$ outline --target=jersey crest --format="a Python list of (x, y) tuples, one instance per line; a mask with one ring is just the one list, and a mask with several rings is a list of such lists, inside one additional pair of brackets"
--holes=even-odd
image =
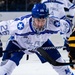
[(60, 26), (60, 22), (57, 20), (55, 20), (54, 23), (55, 26), (58, 27)]
[(20, 22), (17, 24), (17, 28), (20, 30), (24, 29), (24, 23), (23, 22)]

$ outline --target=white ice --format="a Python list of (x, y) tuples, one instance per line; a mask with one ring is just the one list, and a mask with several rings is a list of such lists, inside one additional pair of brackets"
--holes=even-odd
[[(29, 60), (26, 60), (26, 54), (21, 61), (19, 66), (17, 67), (16, 68), (13, 72), (12, 75), (58, 75), (58, 74), (52, 67), (49, 63), (42, 64), (39, 60), (35, 54), (32, 55), (31, 54)], [(73, 71), (75, 75), (75, 70), (73, 70)]]

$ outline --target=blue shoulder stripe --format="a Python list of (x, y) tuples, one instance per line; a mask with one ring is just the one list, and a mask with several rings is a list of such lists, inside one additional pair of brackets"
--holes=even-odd
[(29, 18), (31, 15), (32, 14), (27, 14), (29, 15), (23, 16), (21, 17), (21, 21), (25, 18)]
[(21, 21), (25, 19), (23, 18), (28, 18), (32, 15), (30, 14), (26, 15), (18, 18), (15, 18), (14, 22), (15, 21), (21, 20)]

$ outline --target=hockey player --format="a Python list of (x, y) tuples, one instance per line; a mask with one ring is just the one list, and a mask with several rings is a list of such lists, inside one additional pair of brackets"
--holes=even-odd
[[(70, 36), (68, 40), (69, 45), (69, 49), (70, 51), (68, 57), (69, 55), (70, 61), (70, 62), (74, 62), (75, 56), (75, 51), (74, 53), (75, 47), (75, 42), (74, 44), (75, 38), (75, 30)], [(75, 66), (73, 65), (69, 66), (73, 69), (75, 69)]]
[[(75, 29), (72, 34), (70, 36), (68, 40), (69, 46), (69, 50), (70, 50), (69, 54), (70, 62), (75, 62)], [(75, 65), (71, 65), (71, 68), (74, 69), (75, 69)]]
[[(70, 36), (72, 29), (71, 28), (72, 28), (72, 23), (68, 19), (69, 25), (68, 24), (65, 25), (65, 24), (64, 24), (61, 26), (61, 34), (64, 34), (65, 32), (67, 32), (67, 39)], [(10, 25), (11, 23), (15, 21), (21, 20), (28, 16), (23, 16), (15, 19), (15, 20), (8, 20), (8, 21), (3, 21), (2, 23), (5, 25)], [(5, 53), (3, 57), (3, 61), (6, 57), (8, 55), (8, 53)], [(61, 5), (61, 3), (59, 2), (56, 3), (54, 2), (54, 4), (58, 4)], [(12, 40), (14, 36), (12, 36), (10, 38)], [(62, 12), (58, 13), (58, 15), (57, 16), (60, 16), (59, 14)], [(2, 63), (1, 65), (4, 64), (3, 62)], [(55, 14), (54, 17), (56, 17)], [(1, 23), (0, 23), (1, 26)], [(52, 16), (52, 15), (50, 14)], [(65, 19), (65, 20), (67, 20)], [(61, 20), (61, 21), (63, 21)], [(6, 34), (6, 32), (5, 33)], [(53, 2), (52, 2), (53, 3)], [(51, 9), (50, 9), (51, 10)], [(59, 11), (58, 11), (59, 12)], [(57, 18), (58, 19), (58, 18)], [(68, 30), (67, 29), (68, 29)], [(67, 31), (66, 31), (67, 30)], [(66, 35), (66, 34), (65, 34)]]
[[(75, 11), (74, 6), (75, 8), (75, 5), (68, 0), (41, 0), (41, 3), (45, 3), (47, 7), (48, 7), (50, 11), (49, 10), (50, 16), (51, 17), (56, 17), (61, 19), (65, 19), (69, 21), (70, 18), (71, 22), (74, 17)], [(66, 13), (65, 9), (66, 7), (67, 11)]]
[[(49, 13), (50, 15), (48, 16), (55, 18), (63, 19), (70, 23), (70, 26), (72, 30), (74, 26), (74, 24), (73, 26), (74, 20), (73, 21), (74, 15), (74, 3), (73, 5), (69, 0), (41, 0), (41, 3), (45, 3), (46, 5), (49, 9)], [(68, 10), (68, 14), (66, 13), (65, 8), (69, 9)], [(73, 11), (73, 12), (70, 13), (70, 10)], [(67, 15), (68, 15), (68, 16), (67, 17)]]
[[(75, 26), (74, 22), (75, 20), (74, 20), (75, 8), (74, 7), (75, 7), (75, 5), (70, 2), (69, 0), (41, 0), (42, 3), (45, 3), (46, 5), (49, 8), (50, 11), (49, 12), (50, 13), (50, 17), (55, 17), (66, 20), (67, 22), (69, 22), (71, 26), (70, 26), (72, 30)], [(66, 11), (64, 10), (64, 8), (67, 8), (68, 9), (68, 12), (66, 13)], [(68, 46), (68, 44), (65, 43), (66, 46)], [(66, 26), (65, 30), (66, 30), (67, 26)], [(67, 15), (68, 15), (68, 18)], [(69, 36), (68, 36), (69, 39)], [(67, 14), (68, 13), (68, 14)], [(72, 33), (72, 32), (71, 33)]]
[[(42, 57), (37, 50), (38, 47), (46, 47), (50, 46), (51, 47), (64, 45), (64, 40), (63, 38), (67, 37), (66, 36), (65, 34), (65, 37), (62, 37), (60, 34), (64, 34), (68, 33), (69, 31), (69, 29), (66, 29), (66, 33), (65, 32), (63, 29), (62, 33), (61, 32), (61, 26), (63, 26), (63, 24), (68, 25), (70, 24), (64, 20), (56, 20), (53, 18), (49, 18), (49, 11), (45, 4), (41, 3), (37, 4), (35, 4), (32, 10), (32, 14), (31, 15), (27, 15), (26, 17), (21, 19), (17, 21), (14, 21), (11, 25), (7, 25), (7, 29), (5, 29), (5, 26), (2, 21), (0, 25), (0, 34), (3, 35), (4, 35), (4, 32), (10, 32), (6, 35), (10, 34), (9, 35), (13, 36), (13, 39), (10, 40), (7, 46), (6, 51), (14, 51), (12, 54), (12, 52), (8, 54), (9, 53), (4, 54), (5, 56), (4, 58), (3, 56), (3, 61), (8, 60), (6, 64), (2, 66), (0, 66), (0, 75), (10, 75), (15, 68), (15, 67), (19, 65), (20, 60), (22, 59), (23, 55), (28, 53), (29, 54), (33, 52), (37, 54), (37, 55), (40, 59), (42, 63), (44, 63), (48, 61)], [(52, 64), (52, 66), (56, 71), (60, 75), (74, 75), (68, 66), (53, 66)], [(55, 60), (61, 62), (65, 62), (63, 58), (61, 56), (58, 50), (58, 49), (51, 50), (50, 49), (46, 50), (46, 51), (50, 57), (51, 57)], [(60, 39), (60, 41), (56, 40), (58, 39)], [(22, 50), (24, 48), (27, 50)], [(20, 51), (15, 51), (13, 50), (18, 50)], [(59, 35), (59, 38), (58, 37)]]

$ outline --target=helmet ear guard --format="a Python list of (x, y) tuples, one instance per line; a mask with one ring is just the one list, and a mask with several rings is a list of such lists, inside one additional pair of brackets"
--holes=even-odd
[(37, 18), (47, 18), (49, 15), (49, 10), (44, 3), (38, 3), (34, 5), (32, 9), (32, 17)]

